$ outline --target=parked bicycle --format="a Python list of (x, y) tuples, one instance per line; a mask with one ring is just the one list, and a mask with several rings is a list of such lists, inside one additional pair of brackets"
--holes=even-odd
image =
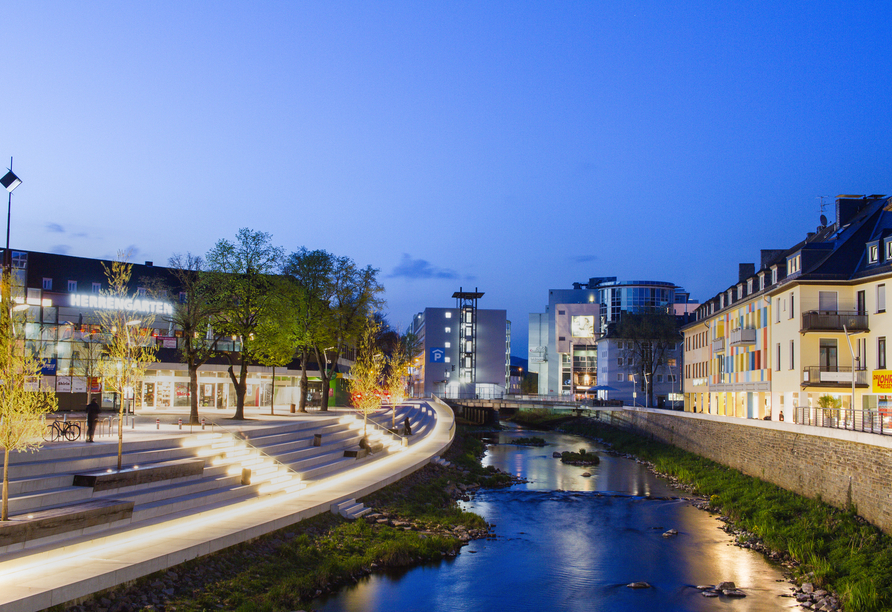
[(60, 421), (56, 420), (48, 428), (44, 438), (48, 441), (73, 441), (79, 438), (81, 434), (81, 429), (79, 424), (73, 421)]

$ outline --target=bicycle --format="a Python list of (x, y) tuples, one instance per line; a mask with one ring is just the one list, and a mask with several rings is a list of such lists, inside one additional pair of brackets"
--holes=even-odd
[(57, 421), (52, 423), (44, 437), (48, 441), (58, 441), (62, 440), (73, 441), (79, 438), (81, 434), (81, 429), (78, 423), (71, 421)]

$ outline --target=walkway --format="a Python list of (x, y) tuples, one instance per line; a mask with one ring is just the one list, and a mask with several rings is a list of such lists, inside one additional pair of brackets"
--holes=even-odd
[[(359, 498), (396, 481), (422, 467), (447, 449), (454, 435), (454, 417), (449, 407), (435, 401), (421, 402), (436, 411), (436, 424), (423, 439), (416, 440), (405, 450), (317, 481), (301, 491), (262, 496), (206, 511), (193, 513), (153, 524), (105, 532), (96, 537), (84, 537), (77, 541), (0, 556), (0, 609), (4, 612), (30, 612), (65, 603), (181, 563), (252, 539), (330, 510), (334, 505), (352, 498)], [(165, 435), (182, 435), (173, 425), (165, 426), (166, 431), (155, 429), (154, 418), (139, 417), (134, 428), (125, 432), (125, 440)], [(271, 418), (256, 409), (249, 417), (258, 419)], [(188, 426), (184, 425), (182, 434), (187, 434)]]

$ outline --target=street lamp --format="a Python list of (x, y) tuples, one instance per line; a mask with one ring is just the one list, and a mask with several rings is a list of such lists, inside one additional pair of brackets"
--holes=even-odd
[(8, 192), (8, 212), (7, 225), (6, 248), (4, 255), (4, 264), (6, 272), (10, 271), (11, 260), (9, 252), (10, 232), (11, 210), (11, 200), (12, 192), (23, 182), (12, 172), (13, 159), (11, 156), (10, 161), (10, 167), (7, 173), (0, 179), (0, 183)]

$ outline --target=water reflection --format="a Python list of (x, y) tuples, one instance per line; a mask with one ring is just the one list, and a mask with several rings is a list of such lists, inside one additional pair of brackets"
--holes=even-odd
[[(590, 442), (569, 435), (539, 434), (550, 442), (544, 449), (501, 445), (490, 448), (485, 462), (528, 478), (530, 482), (506, 490), (482, 491), (466, 506), (497, 525), (498, 540), (471, 542), (457, 558), (395, 574), (375, 574), (334, 597), (313, 602), (311, 607), (327, 611), (417, 610), (424, 611), (531, 610), (608, 611), (670, 610), (704, 612), (732, 606), (735, 612), (758, 612), (793, 607), (794, 601), (780, 598), (786, 591), (780, 572), (757, 554), (728, 545), (731, 539), (718, 528), (715, 519), (680, 500), (660, 499), (678, 494), (636, 462), (601, 454), (601, 464), (588, 469), (564, 465), (550, 455), (555, 450), (596, 449)], [(743, 600), (706, 599), (693, 586), (732, 579), (750, 595)], [(634, 591), (624, 585), (634, 581), (648, 581), (654, 588)], [(672, 527), (680, 534), (668, 539), (661, 535)], [(583, 471), (591, 472), (592, 478), (581, 477)], [(505, 437), (524, 434), (508, 432)]]

